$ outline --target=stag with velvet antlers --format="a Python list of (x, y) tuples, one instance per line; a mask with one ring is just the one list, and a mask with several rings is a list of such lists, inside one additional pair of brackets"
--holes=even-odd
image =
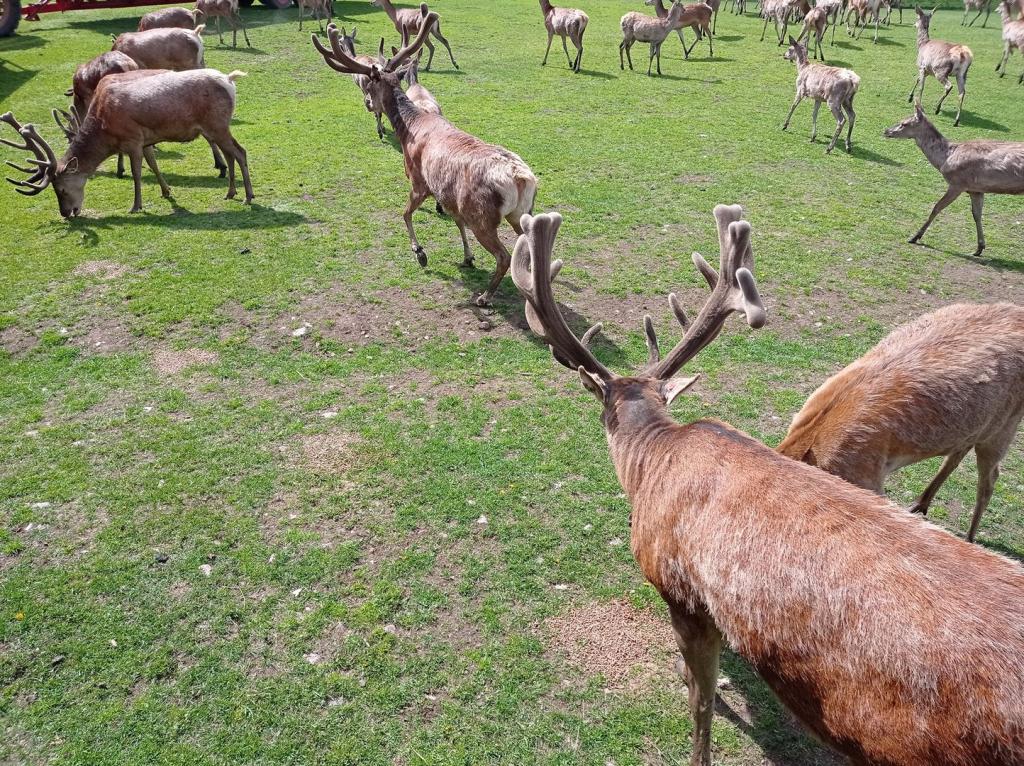
[(417, 239), (412, 222), (413, 214), (430, 195), (455, 222), (462, 238), (465, 267), (473, 266), (473, 256), (466, 234), (467, 227), (497, 260), (497, 268), (485, 291), (476, 300), (477, 305), (488, 305), (509, 267), (512, 259), (497, 230), (503, 218), (520, 234), (519, 217), (532, 210), (538, 182), (524, 161), (517, 155), (499, 146), (489, 144), (457, 128), (438, 112), (421, 108), (408, 98), (401, 85), (412, 56), (417, 53), (430, 33), (438, 16), (431, 12), (426, 15), (416, 38), (381, 65), (365, 63), (354, 58), (342, 46), (338, 29), (332, 25), (328, 27), (329, 49), (313, 34), (311, 42), (332, 69), (344, 74), (365, 76), (369, 80), (368, 95), (387, 115), (402, 147), (406, 173), (412, 185), (404, 215), (413, 253), (422, 267), (427, 265), (427, 254)]
[(738, 206), (716, 208), (722, 266), (717, 272), (695, 253), (694, 262), (711, 287), (710, 297), (690, 324), (673, 294), (668, 299), (685, 335), (663, 360), (650, 317), (645, 319), (649, 364), (637, 376), (621, 377), (607, 369), (569, 328), (554, 299), (551, 284), (562, 263), (550, 259), (561, 216), (524, 216), (513, 257), (512, 277), (525, 299), (529, 326), (549, 344), (557, 361), (578, 372), (584, 386), (603, 404), (602, 418), (615, 471), (632, 504), (631, 548), (641, 570), (667, 603), (683, 661), (676, 664), (687, 683), (694, 725), (691, 766), (711, 766), (710, 738), (720, 652), (724, 642), (749, 661), (793, 714), (820, 738), (859, 766), (1010, 766), (1024, 761), (1024, 569), (1009, 560), (969, 544), (870, 493), (811, 466), (787, 458), (721, 422), (707, 419), (681, 426), (671, 418), (667, 406), (697, 379), (674, 376), (715, 338), (731, 314), (741, 313), (752, 328), (761, 327), (767, 318), (754, 280), (750, 230)]

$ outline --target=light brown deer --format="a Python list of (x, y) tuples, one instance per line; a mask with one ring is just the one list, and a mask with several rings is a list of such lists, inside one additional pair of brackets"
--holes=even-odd
[(317, 21), (322, 34), (324, 30), (323, 19), (326, 17), (330, 23), (333, 17), (333, 10), (331, 0), (297, 0), (299, 24), (299, 30), (302, 31), (303, 16), (305, 12)]
[(245, 151), (233, 137), (229, 127), (235, 101), (235, 80), (245, 74), (237, 70), (226, 75), (211, 68), (184, 72), (163, 71), (156, 73), (144, 70), (108, 75), (99, 82), (91, 106), (60, 161), (32, 124), (20, 125), (9, 111), (0, 118), (20, 134), (22, 144), (0, 139), (6, 145), (33, 152), (32, 169), (7, 163), (30, 176), (25, 180), (8, 179), (20, 194), (37, 195), (52, 183), (62, 217), (77, 217), (83, 205), (85, 184), (104, 160), (122, 151), (130, 157), (135, 193), (132, 213), (142, 210), (141, 163), (144, 158), (156, 176), (164, 197), (170, 197), (170, 190), (157, 167), (153, 144), (165, 142), (189, 142), (201, 135), (218, 146), (228, 158), (229, 198), (236, 196), (234, 162), (238, 161), (242, 171), (247, 204), (253, 197)]
[(129, 56), (143, 69), (168, 69), (179, 71), (202, 68), (204, 64), (204, 47), (201, 36), (204, 27), (200, 26), (195, 29), (167, 28), (156, 28), (145, 31), (124, 33), (113, 38), (112, 50), (121, 52)]
[(973, 541), (993, 491), (1000, 464), (1013, 441), (1024, 412), (1024, 308), (1009, 303), (982, 305), (958, 304), (935, 311), (896, 329), (873, 349), (835, 375), (814, 392), (796, 416), (778, 452), (813, 465), (882, 495), (886, 477), (897, 469), (929, 458), (945, 456), (939, 473), (909, 510), (926, 514), (938, 490), (970, 450), (976, 451), (978, 469), (976, 503), (966, 539)]
[(915, 5), (918, 55), (917, 62), (919, 73), (917, 81), (908, 98), (908, 103), (913, 103), (915, 92), (919, 87), (918, 103), (922, 102), (925, 81), (928, 74), (933, 75), (944, 87), (944, 92), (937, 105), (935, 115), (940, 113), (942, 104), (954, 85), (948, 80), (951, 76), (955, 78), (959, 98), (954, 127), (959, 125), (966, 88), (966, 78), (973, 59), (972, 51), (967, 46), (938, 40), (931, 40), (929, 34), (930, 21), (936, 10), (927, 13), (918, 5)]
[[(1002, 37), (1004, 45), (1003, 55), (996, 69), (1001, 78), (1005, 75), (1008, 60), (1015, 47), (1024, 58), (1024, 20), (1012, 20), (1013, 9), (1007, 0), (1002, 0), (997, 8), (1002, 21)], [(1024, 71), (1023, 69), (1017, 83), (1024, 84)]]
[[(418, 66), (422, 50), (412, 59), (406, 71), (405, 77), (407, 85), (406, 94), (409, 99), (421, 112), (442, 115), (442, 111), (439, 103), (432, 93), (418, 81)], [(398, 51), (393, 49), (393, 55), (397, 55)]]
[(195, 10), (177, 7), (159, 9), (145, 14), (140, 19), (137, 31), (145, 31), (158, 28), (173, 28), (194, 29), (197, 25)]
[[(620, 377), (604, 366), (569, 329), (554, 299), (550, 281), (562, 263), (549, 260), (561, 218), (556, 214), (525, 217), (513, 257), (512, 278), (526, 300), (528, 323), (552, 348), (557, 360), (578, 373), (585, 387), (601, 402), (603, 423), (615, 472), (632, 505), (631, 548), (640, 570), (667, 603), (683, 663), (677, 664), (687, 684), (693, 720), (691, 766), (711, 766), (710, 740), (720, 653), (724, 643), (747, 660), (791, 711), (812, 733), (860, 766), (1012, 766), (1024, 760), (1024, 568), (897, 509), (882, 498), (817, 469), (789, 459), (719, 421), (701, 420), (683, 426), (672, 419), (667, 406), (696, 379), (673, 376), (715, 338), (732, 312), (741, 313), (752, 327), (762, 326), (766, 317), (753, 280), (750, 229), (737, 206), (715, 209), (722, 263), (718, 273), (695, 255), (696, 264), (712, 286), (711, 295), (674, 349), (662, 360), (649, 316), (645, 320), (650, 361), (636, 376)], [(678, 319), (685, 321), (677, 301), (670, 299)]]
[[(964, 8), (964, 12), (960, 26), (972, 26), (983, 13), (986, 15), (982, 25), (983, 29), (987, 24), (991, 12), (992, 0), (963, 0)], [(977, 14), (967, 25), (967, 17), (970, 11), (977, 10)]]
[[(373, 91), (369, 77), (363, 75), (353, 74), (352, 79), (363, 94), (365, 108), (375, 115), (378, 138), (383, 140), (386, 134), (382, 121), (383, 108), (379, 103), (375, 102), (372, 96)], [(379, 52), (377, 57), (356, 54), (355, 45), (357, 34), (357, 28), (353, 27), (351, 35), (346, 34), (345, 28), (341, 27), (338, 37), (340, 46), (347, 52), (349, 56), (367, 65), (377, 64), (379, 66), (384, 63), (383, 50), (384, 39), (380, 40)]]
[(400, 84), (408, 61), (424, 44), (437, 18), (436, 14), (429, 13), (417, 37), (381, 66), (357, 61), (341, 46), (338, 31), (333, 25), (328, 27), (329, 49), (314, 35), (311, 42), (330, 68), (342, 73), (369, 77), (372, 100), (382, 106), (402, 147), (406, 173), (412, 186), (404, 216), (413, 252), (421, 266), (427, 265), (427, 254), (417, 240), (412, 223), (413, 214), (429, 195), (454, 219), (462, 239), (465, 267), (474, 264), (466, 233), (467, 226), (481, 244), (496, 258), (497, 268), (485, 291), (476, 300), (477, 305), (487, 305), (507, 272), (511, 258), (497, 231), (503, 218), (519, 233), (519, 216), (532, 209), (538, 182), (524, 161), (517, 155), (500, 146), (489, 144), (455, 127), (440, 114), (419, 108), (407, 97)]
[(620, 69), (624, 70), (623, 53), (628, 61), (630, 70), (633, 70), (630, 52), (634, 42), (647, 42), (650, 46), (648, 77), (652, 74), (651, 70), (656, 56), (658, 76), (662, 74), (660, 67), (660, 56), (662, 44), (670, 32), (674, 30), (684, 10), (680, 0), (675, 0), (670, 10), (665, 18), (650, 17), (640, 13), (632, 12), (625, 14), (620, 21), (623, 39), (619, 46), (620, 60)]
[[(709, 44), (710, 55), (713, 56), (713, 39), (712, 16), (717, 14), (713, 6), (706, 1), (683, 5), (683, 11), (676, 23), (676, 29), (684, 51), (684, 58), (688, 59), (689, 54), (698, 42), (706, 36)], [(669, 11), (661, 0), (645, 0), (645, 4), (654, 6), (657, 17), (662, 19), (668, 17)], [(683, 31), (687, 27), (691, 28), (696, 38), (693, 44), (687, 47)]]
[(816, 141), (816, 122), (821, 103), (827, 103), (837, 122), (836, 129), (826, 150), (827, 154), (833, 150), (845, 124), (848, 124), (845, 146), (847, 152), (851, 152), (851, 139), (856, 117), (853, 107), (853, 100), (859, 88), (860, 77), (850, 69), (828, 66), (808, 60), (806, 46), (790, 37), (790, 46), (784, 55), (785, 59), (795, 62), (797, 67), (796, 96), (782, 128), (783, 132), (787, 130), (796, 108), (805, 97), (814, 99), (812, 122), (811, 142)]
[(989, 140), (949, 141), (928, 121), (918, 104), (914, 114), (884, 132), (886, 138), (913, 138), (928, 160), (944, 177), (948, 185), (947, 191), (935, 205), (925, 223), (909, 241), (914, 244), (919, 241), (939, 212), (965, 192), (970, 195), (977, 236), (977, 246), (973, 256), (980, 256), (986, 247), (982, 224), (983, 201), (985, 193), (1024, 194), (1024, 142), (1006, 142)]
[(216, 19), (216, 26), (220, 44), (224, 44), (223, 36), (221, 28), (221, 18), (225, 19), (232, 33), (232, 46), (237, 48), (237, 31), (241, 27), (246, 46), (251, 47), (244, 19), (241, 14), (238, 0), (197, 0), (195, 9), (205, 20)]
[(764, 41), (768, 23), (772, 21), (778, 40), (778, 45), (782, 45), (788, 32), (788, 25), (795, 11), (795, 7), (790, 0), (764, 0), (761, 9), (761, 14), (764, 19), (761, 41)]
[(806, 37), (810, 46), (813, 33), (813, 43), (815, 47), (814, 57), (824, 61), (821, 41), (827, 30), (829, 15), (829, 9), (819, 5), (812, 8), (804, 18), (802, 29), (796, 40), (800, 41)]
[[(371, 4), (385, 11), (403, 41), (414, 39), (418, 34), (422, 20), (427, 16), (429, 10), (426, 3), (421, 3), (420, 8), (396, 9), (390, 0), (370, 0)], [(448, 40), (441, 33), (439, 20), (435, 12), (435, 19), (430, 30), (430, 35), (440, 41), (447, 51), (454, 69), (459, 69), (458, 65), (455, 60)], [(428, 51), (428, 61), (424, 70), (429, 72), (435, 48), (429, 37), (424, 44)]]
[[(557, 7), (553, 6), (549, 0), (540, 0), (540, 4), (548, 37), (547, 46), (542, 66), (546, 65), (554, 35), (560, 36), (570, 68), (575, 72), (580, 72), (583, 52), (583, 37), (590, 19), (585, 12), (577, 9)], [(577, 52), (576, 58), (572, 60), (567, 49), (566, 41), (567, 37), (572, 41)]]

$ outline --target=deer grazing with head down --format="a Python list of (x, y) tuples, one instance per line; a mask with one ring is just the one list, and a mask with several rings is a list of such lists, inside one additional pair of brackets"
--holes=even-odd
[[(556, 34), (561, 38), (564, 50), (571, 69), (575, 72), (580, 72), (583, 50), (583, 37), (589, 22), (589, 17), (583, 11), (572, 8), (555, 7), (547, 0), (540, 0), (540, 4), (548, 37), (546, 50), (542, 65), (546, 65), (553, 38)], [(571, 58), (567, 49), (566, 41), (567, 37), (572, 41), (577, 52), (575, 60)]]
[(603, 408), (602, 420), (616, 474), (632, 505), (631, 549), (642, 573), (667, 603), (683, 661), (677, 664), (687, 684), (693, 720), (691, 766), (711, 766), (711, 731), (720, 653), (724, 643), (747, 660), (793, 714), (818, 737), (859, 766), (1008, 766), (1024, 763), (1024, 568), (968, 543), (824, 471), (789, 459), (718, 420), (677, 424), (668, 413), (670, 403), (696, 380), (674, 375), (715, 338), (732, 312), (742, 314), (753, 328), (766, 322), (751, 270), (750, 228), (738, 207), (716, 207), (721, 256), (718, 273), (696, 254), (693, 259), (712, 287), (711, 295), (691, 324), (672, 295), (669, 302), (686, 331), (681, 341), (662, 359), (650, 317), (645, 318), (649, 364), (635, 376), (621, 377), (608, 370), (565, 324), (550, 285), (562, 262), (549, 260), (561, 219), (557, 214), (525, 217), (513, 257), (512, 278), (525, 299), (528, 323), (551, 347), (557, 361), (575, 371)]
[(143, 157), (156, 176), (164, 197), (170, 197), (170, 190), (156, 164), (154, 144), (165, 142), (189, 142), (201, 135), (218, 146), (228, 158), (229, 198), (236, 196), (234, 163), (239, 162), (244, 180), (246, 204), (253, 198), (245, 151), (232, 136), (229, 128), (235, 102), (235, 80), (245, 74), (237, 70), (226, 75), (211, 68), (181, 72), (141, 70), (106, 76), (100, 81), (87, 114), (71, 135), (68, 149), (60, 160), (32, 124), (21, 125), (9, 111), (0, 118), (20, 135), (22, 143), (0, 139), (6, 145), (32, 153), (31, 168), (8, 164), (29, 176), (26, 180), (8, 179), (20, 194), (37, 195), (52, 183), (61, 214), (65, 218), (77, 217), (83, 205), (85, 184), (104, 160), (120, 151), (129, 156), (134, 183), (134, 202), (131, 213), (142, 210), (141, 167)]
[(900, 468), (932, 457), (945, 457), (939, 473), (909, 510), (926, 514), (939, 488), (972, 448), (977, 456), (978, 482), (975, 507), (966, 539), (973, 541), (999, 472), (999, 464), (1010, 447), (1024, 413), (1024, 309), (1010, 303), (983, 305), (960, 304), (946, 307), (897, 328), (869, 352), (826, 381), (804, 404), (777, 450), (782, 454), (815, 466), (882, 495), (886, 476)]
[[(384, 10), (393, 24), (403, 42), (416, 38), (423, 20), (428, 14), (429, 9), (426, 3), (421, 3), (420, 8), (396, 9), (390, 0), (370, 0), (371, 4)], [(459, 69), (452, 52), (449, 42), (441, 33), (438, 15), (434, 13), (434, 20), (430, 29), (430, 35), (440, 41), (447, 51), (454, 69)], [(428, 60), (425, 70), (429, 72), (435, 49), (428, 36), (424, 43), (428, 51)]]
[(916, 105), (914, 114), (883, 132), (886, 138), (913, 138), (929, 162), (944, 176), (948, 186), (947, 191), (934, 206), (926, 221), (908, 242), (915, 243), (919, 241), (939, 212), (965, 192), (970, 196), (973, 216), (976, 226), (977, 244), (974, 256), (980, 256), (986, 247), (982, 224), (983, 201), (985, 193), (1024, 194), (1024, 142), (1006, 142), (980, 139), (960, 142), (950, 142), (928, 121), (920, 107)]
[[(706, 37), (709, 44), (710, 55), (713, 56), (713, 31), (712, 24), (713, 14), (716, 14), (714, 7), (707, 1), (684, 5), (683, 10), (676, 22), (676, 29), (684, 51), (684, 58), (688, 59), (689, 54), (698, 42)], [(661, 0), (645, 0), (645, 4), (654, 6), (657, 18), (668, 18), (669, 10)], [(695, 35), (695, 42), (688, 47), (686, 46), (683, 30), (687, 27), (691, 28)]]
[[(1001, 0), (998, 7), (998, 11), (1002, 21), (1002, 37), (1004, 45), (1003, 55), (995, 70), (1002, 78), (1005, 74), (1008, 61), (1012, 51), (1016, 48), (1024, 58), (1024, 20), (1013, 20), (1013, 9), (1007, 0)], [(1024, 84), (1024, 71), (1023, 69), (1017, 83)]]
[(845, 146), (847, 152), (851, 152), (851, 139), (856, 117), (853, 107), (853, 100), (859, 88), (860, 78), (853, 70), (820, 64), (809, 60), (806, 46), (790, 37), (790, 46), (784, 55), (785, 59), (795, 62), (797, 69), (796, 96), (782, 128), (787, 131), (791, 119), (799, 103), (806, 97), (814, 99), (812, 122), (811, 142), (815, 142), (817, 117), (821, 103), (827, 103), (837, 122), (836, 129), (826, 150), (827, 154), (833, 150), (845, 124), (848, 124)]
[(312, 35), (312, 44), (331, 68), (342, 73), (369, 77), (371, 97), (387, 114), (402, 148), (406, 173), (412, 186), (404, 216), (413, 252), (421, 266), (427, 266), (427, 256), (413, 229), (412, 216), (427, 197), (433, 196), (440, 207), (453, 218), (461, 235), (464, 253), (463, 265), (472, 267), (473, 259), (466, 234), (468, 227), (483, 247), (496, 257), (497, 268), (485, 291), (475, 300), (478, 305), (487, 305), (499, 286), (510, 265), (511, 257), (497, 232), (503, 218), (519, 233), (519, 217), (532, 209), (538, 182), (524, 161), (517, 155), (499, 146), (489, 144), (457, 128), (438, 112), (422, 109), (411, 101), (400, 86), (410, 59), (424, 44), (437, 18), (436, 14), (428, 13), (417, 37), (381, 65), (364, 63), (354, 58), (341, 46), (338, 31), (333, 25), (328, 27), (329, 48)]
[(932, 74), (944, 87), (944, 92), (937, 105), (935, 115), (940, 113), (942, 104), (951, 91), (953, 86), (949, 78), (955, 78), (959, 98), (954, 127), (959, 125), (966, 88), (966, 80), (969, 69), (973, 61), (973, 53), (967, 46), (938, 40), (931, 40), (929, 34), (929, 26), (935, 10), (929, 13), (924, 11), (915, 5), (918, 51), (917, 64), (919, 72), (917, 81), (908, 98), (908, 103), (913, 103), (915, 92), (919, 87), (918, 103), (922, 102), (924, 86), (927, 75)]
[(634, 42), (647, 42), (650, 46), (649, 66), (647, 74), (651, 76), (652, 65), (657, 57), (657, 73), (661, 76), (660, 57), (662, 43), (675, 28), (684, 11), (680, 0), (675, 0), (666, 17), (662, 18), (652, 17), (634, 12), (626, 13), (620, 21), (623, 37), (619, 47), (620, 59), (620, 69), (624, 70), (623, 52), (628, 61), (630, 70), (633, 69), (630, 52)]
[(156, 28), (144, 31), (124, 33), (113, 39), (112, 50), (129, 55), (143, 69), (168, 69), (178, 71), (203, 68), (204, 64), (204, 47), (201, 36), (204, 27), (200, 26), (195, 29), (167, 28)]
[(145, 31), (158, 28), (171, 28), (194, 29), (198, 24), (195, 11), (185, 8), (174, 7), (160, 9), (144, 14), (140, 19), (137, 31)]
[(299, 30), (301, 31), (302, 27), (304, 12), (315, 19), (318, 23), (321, 33), (323, 33), (323, 19), (326, 17), (329, 23), (333, 17), (333, 9), (331, 0), (297, 0), (299, 24)]
[(247, 47), (251, 47), (244, 19), (241, 14), (238, 0), (197, 0), (195, 9), (197, 13), (202, 14), (205, 20), (215, 18), (220, 45), (224, 44), (223, 36), (221, 28), (221, 18), (225, 19), (232, 33), (232, 47), (237, 47), (237, 32), (240, 27), (243, 32), (243, 36)]

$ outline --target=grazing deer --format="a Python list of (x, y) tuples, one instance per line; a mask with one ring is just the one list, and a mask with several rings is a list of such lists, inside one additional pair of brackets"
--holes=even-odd
[(763, 43), (769, 21), (773, 23), (778, 40), (778, 44), (782, 45), (788, 30), (788, 24), (795, 9), (791, 0), (764, 0), (761, 9), (761, 14), (764, 20), (761, 39)]
[(197, 26), (196, 15), (194, 11), (186, 8), (175, 7), (161, 9), (144, 14), (139, 20), (138, 31), (145, 31), (158, 28), (174, 28), (193, 29)]
[[(1018, 49), (1024, 58), (1024, 20), (1012, 20), (1012, 8), (1007, 0), (1001, 0), (997, 9), (1002, 21), (1002, 37), (1004, 45), (1003, 55), (996, 69), (1001, 78), (1005, 75), (1008, 60), (1014, 48)], [(1017, 83), (1024, 84), (1024, 71), (1023, 69)]]
[(206, 19), (215, 18), (220, 45), (224, 44), (223, 36), (221, 28), (221, 18), (225, 19), (229, 26), (232, 33), (232, 47), (237, 47), (237, 32), (240, 27), (243, 32), (243, 36), (247, 47), (251, 47), (245, 23), (240, 11), (238, 0), (197, 0), (195, 10)]
[[(418, 34), (422, 20), (427, 16), (429, 10), (426, 3), (421, 3), (420, 7), (415, 9), (396, 9), (390, 0), (370, 0), (371, 4), (384, 10), (392, 22), (403, 41), (414, 39)], [(441, 33), (439, 21), (435, 12), (435, 18), (429, 34), (439, 40), (448, 52), (452, 64), (455, 69), (459, 69), (452, 52), (449, 42)], [(428, 38), (424, 43), (428, 51), (428, 61), (424, 71), (429, 71), (434, 53), (435, 47)]]
[(932, 74), (944, 87), (944, 92), (937, 105), (935, 115), (940, 113), (942, 104), (951, 91), (953, 86), (949, 79), (950, 75), (955, 78), (959, 97), (954, 127), (959, 125), (966, 88), (966, 78), (973, 59), (973, 54), (967, 46), (936, 40), (931, 40), (929, 36), (929, 25), (935, 10), (929, 13), (924, 11), (915, 5), (918, 55), (917, 64), (919, 72), (917, 81), (908, 98), (908, 103), (913, 103), (915, 91), (920, 88), (918, 103), (922, 102), (925, 81), (928, 74)]
[(660, 67), (660, 55), (663, 42), (676, 25), (684, 10), (679, 0), (674, 0), (672, 7), (665, 18), (652, 17), (633, 12), (625, 14), (620, 21), (623, 37), (619, 47), (620, 59), (620, 69), (624, 70), (623, 51), (628, 61), (630, 69), (633, 70), (630, 52), (632, 45), (636, 42), (646, 42), (650, 44), (649, 68), (647, 74), (651, 77), (651, 68), (657, 56), (657, 74), (662, 75)]
[(203, 25), (193, 29), (167, 28), (157, 28), (145, 31), (124, 33), (113, 38), (112, 50), (121, 52), (131, 57), (143, 69), (168, 69), (179, 71), (202, 68), (204, 64), (204, 48), (201, 36)]
[[(570, 68), (575, 72), (580, 72), (583, 50), (583, 37), (589, 21), (587, 14), (580, 10), (571, 8), (562, 8), (553, 6), (549, 0), (540, 0), (540, 4), (548, 37), (547, 46), (542, 66), (546, 65), (553, 38), (556, 34), (561, 38)], [(577, 52), (575, 60), (571, 58), (568, 52), (566, 41), (567, 36), (573, 42)]]
[(826, 32), (828, 24), (829, 10), (823, 6), (819, 5), (812, 8), (804, 18), (802, 29), (797, 39), (797, 43), (806, 37), (810, 45), (812, 32), (814, 37), (815, 52), (814, 57), (824, 61), (821, 41)]
[(926, 222), (909, 241), (914, 244), (919, 241), (939, 212), (965, 192), (970, 196), (973, 216), (976, 225), (977, 245), (974, 256), (980, 256), (986, 247), (982, 225), (982, 212), (985, 193), (1024, 194), (1024, 142), (1007, 142), (987, 140), (950, 142), (928, 121), (920, 107), (916, 104), (914, 114), (883, 133), (888, 138), (913, 138), (928, 160), (944, 177), (948, 185), (947, 191), (934, 206)]
[(303, 16), (304, 10), (318, 22), (321, 33), (324, 31), (323, 24), (323, 18), (326, 17), (330, 23), (333, 17), (333, 10), (331, 0), (297, 0), (299, 24), (299, 30), (302, 31)]
[(687, 684), (693, 724), (691, 766), (711, 766), (710, 740), (721, 648), (725, 643), (749, 662), (794, 715), (820, 739), (860, 766), (1010, 766), (1024, 762), (1024, 568), (899, 510), (881, 498), (818, 469), (787, 458), (718, 420), (700, 420), (683, 426), (672, 419), (667, 406), (697, 379), (674, 375), (716, 337), (732, 312), (741, 313), (754, 329), (765, 324), (765, 313), (754, 282), (750, 230), (738, 206), (715, 208), (722, 258), (718, 273), (695, 253), (694, 262), (712, 287), (711, 295), (691, 324), (672, 295), (673, 312), (686, 329), (682, 340), (662, 359), (650, 317), (645, 317), (649, 364), (636, 375), (622, 378), (606, 368), (568, 327), (554, 299), (550, 283), (562, 264), (550, 258), (561, 217), (555, 214), (524, 218), (513, 256), (512, 277), (526, 301), (528, 325), (550, 345), (557, 361), (577, 371), (585, 388), (602, 403), (602, 420), (616, 474), (632, 505), (631, 548), (641, 572), (666, 601), (683, 662), (676, 663)]
[(211, 68), (181, 72), (164, 71), (155, 73), (144, 70), (108, 75), (99, 82), (89, 111), (72, 137), (65, 155), (58, 161), (52, 149), (31, 124), (20, 125), (9, 111), (0, 119), (15, 129), (22, 138), (22, 144), (0, 139), (6, 145), (34, 153), (33, 169), (10, 165), (30, 176), (27, 180), (9, 180), (20, 194), (37, 195), (52, 183), (62, 217), (77, 217), (83, 205), (85, 184), (104, 160), (116, 153), (123, 152), (129, 156), (134, 182), (134, 202), (131, 212), (141, 211), (141, 165), (143, 157), (156, 176), (164, 197), (170, 197), (170, 190), (157, 167), (153, 144), (165, 142), (189, 142), (201, 135), (217, 145), (228, 158), (229, 199), (236, 195), (234, 163), (238, 161), (242, 171), (247, 204), (253, 197), (245, 151), (233, 137), (229, 127), (235, 101), (235, 80), (245, 74), (236, 70), (226, 75)]
[(961, 27), (965, 25), (969, 12), (977, 10), (977, 14), (970, 22), (967, 26), (972, 26), (983, 13), (986, 15), (982, 25), (983, 29), (987, 24), (991, 11), (992, 0), (963, 0), (964, 8), (964, 12), (961, 23)]
[[(709, 43), (710, 55), (713, 56), (713, 39), (712, 16), (715, 11), (714, 7), (706, 1), (684, 5), (682, 13), (676, 22), (676, 29), (684, 51), (684, 58), (688, 59), (689, 54), (698, 42), (706, 36)], [(668, 17), (669, 11), (661, 0), (645, 0), (645, 4), (654, 6), (657, 18), (663, 19)], [(683, 30), (690, 27), (695, 34), (695, 41), (690, 47), (686, 46)]]
[(406, 63), (424, 44), (437, 19), (436, 13), (429, 13), (420, 29), (418, 36), (382, 65), (367, 64), (354, 58), (341, 46), (338, 31), (333, 25), (328, 27), (329, 49), (312, 35), (312, 44), (332, 69), (345, 74), (358, 74), (369, 78), (372, 99), (386, 112), (402, 147), (406, 173), (412, 185), (404, 216), (413, 252), (421, 266), (427, 266), (427, 255), (414, 234), (412, 215), (429, 195), (454, 219), (460, 233), (464, 250), (464, 265), (472, 266), (473, 258), (466, 235), (467, 226), (496, 260), (497, 268), (485, 291), (476, 300), (477, 305), (487, 305), (508, 269), (512, 258), (498, 235), (498, 228), (503, 218), (519, 233), (519, 217), (532, 209), (538, 180), (519, 156), (501, 147), (486, 143), (454, 126), (440, 114), (419, 108), (407, 97), (400, 84)]
[[(353, 74), (352, 79), (363, 94), (365, 108), (375, 115), (378, 138), (383, 140), (386, 134), (382, 121), (383, 109), (379, 102), (374, 101), (372, 94), (371, 82), (368, 76)], [(351, 58), (355, 59), (368, 66), (373, 64), (382, 65), (384, 61), (383, 54), (383, 38), (381, 38), (378, 57), (356, 54), (355, 47), (357, 28), (353, 27), (351, 35), (347, 35), (344, 26), (339, 30), (339, 44)]]
[(827, 154), (833, 150), (844, 125), (849, 121), (845, 145), (847, 152), (851, 152), (851, 139), (856, 117), (853, 107), (853, 100), (859, 88), (860, 77), (850, 69), (828, 66), (809, 61), (806, 47), (790, 36), (790, 46), (784, 55), (785, 59), (797, 63), (796, 96), (782, 129), (787, 130), (792, 116), (800, 102), (806, 97), (813, 98), (811, 143), (816, 140), (816, 122), (821, 102), (827, 103), (837, 122), (836, 129), (826, 150)]
[(925, 515), (939, 488), (972, 448), (977, 456), (978, 478), (975, 508), (966, 539), (974, 541), (981, 517), (991, 498), (1000, 463), (1010, 447), (1024, 413), (1024, 307), (1003, 303), (986, 305), (961, 304), (944, 307), (896, 329), (869, 352), (832, 377), (813, 393), (795, 417), (779, 453), (815, 466), (882, 495), (886, 477), (895, 470), (932, 457), (945, 456), (939, 473), (909, 510)]
[[(95, 89), (100, 81), (105, 75), (139, 70), (139, 65), (130, 56), (119, 51), (108, 51), (78, 66), (73, 77), (72, 88), (64, 93), (73, 98), (70, 115), (63, 113), (68, 124), (62, 124), (57, 114), (53, 115), (58, 125), (69, 139), (88, 111)], [(117, 177), (123, 177), (124, 173), (123, 155), (119, 153), (117, 157)]]

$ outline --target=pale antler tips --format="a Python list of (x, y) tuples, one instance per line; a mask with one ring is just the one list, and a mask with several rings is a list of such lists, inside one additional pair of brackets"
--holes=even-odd
[(603, 329), (603, 325), (600, 321), (588, 329), (581, 338), (581, 342), (584, 347), (588, 347), (590, 342), (595, 335)]
[(648, 351), (648, 365), (653, 365), (660, 361), (660, 351), (652, 319), (650, 315), (645, 315), (643, 323)]
[(670, 307), (675, 317), (685, 331), (689, 325), (689, 321), (681, 304), (676, 294), (674, 293), (670, 293), (668, 299)]
[(718, 272), (697, 252), (693, 252), (691, 257), (694, 264), (708, 283), (712, 291), (716, 286), (718, 282)]
[(550, 274), (549, 281), (553, 282), (556, 278), (560, 272), (564, 264), (561, 259), (557, 259), (551, 264), (549, 274)]
[(761, 300), (754, 276), (748, 268), (739, 268), (736, 273), (737, 282), (743, 295), (744, 305), (744, 311), (749, 326), (754, 329), (758, 329), (764, 326), (767, 320), (767, 313)]

